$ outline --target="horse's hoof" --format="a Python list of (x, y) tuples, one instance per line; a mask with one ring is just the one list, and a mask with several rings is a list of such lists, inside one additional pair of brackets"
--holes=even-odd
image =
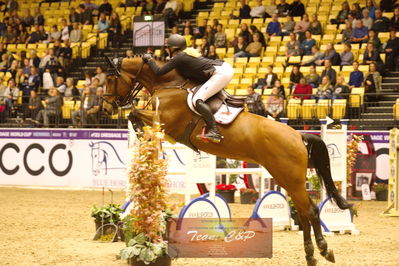
[(307, 266), (316, 266), (317, 264), (317, 260), (313, 257), (309, 259), (307, 259)]
[(327, 254), (324, 256), (326, 260), (331, 261), (329, 262), (335, 263), (335, 259), (333, 250), (329, 249), (331, 250), (328, 250)]

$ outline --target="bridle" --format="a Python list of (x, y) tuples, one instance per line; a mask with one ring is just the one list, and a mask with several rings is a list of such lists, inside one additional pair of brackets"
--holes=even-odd
[[(116, 58), (112, 60), (106, 55), (107, 63), (111, 66), (111, 71), (108, 71), (109, 74), (106, 76), (112, 76), (116, 77), (116, 83), (113, 89), (112, 93), (107, 93), (102, 96), (102, 99), (109, 104), (114, 108), (125, 106), (129, 104), (133, 104), (135, 98), (144, 86), (144, 85), (139, 82), (138, 78), (143, 68), (144, 64), (145, 64), (143, 59), (141, 63), (138, 71), (135, 77), (132, 81), (132, 88), (127, 95), (123, 97), (118, 94), (118, 78), (125, 78), (121, 74), (121, 67), (123, 58)], [(104, 96), (110, 97), (114, 97), (114, 101), (110, 101), (104, 98)]]

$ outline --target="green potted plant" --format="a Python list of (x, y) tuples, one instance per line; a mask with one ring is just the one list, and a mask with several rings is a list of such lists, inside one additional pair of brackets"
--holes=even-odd
[(91, 217), (93, 217), (95, 222), (96, 230), (102, 225), (107, 224), (117, 224), (121, 221), (120, 216), (121, 212), (123, 211), (118, 204), (108, 204), (106, 205), (101, 207), (97, 207), (96, 205), (93, 206), (91, 210)]
[(226, 201), (228, 203), (235, 203), (234, 194), (237, 189), (234, 185), (230, 184), (218, 184), (220, 185), (216, 185), (216, 193), (217, 193), (223, 197)]
[(298, 213), (296, 208), (292, 200), (290, 198), (288, 201), (290, 207), (291, 213), (291, 217), (294, 221), (294, 224), (299, 226), (299, 230), (302, 230), (302, 226), (300, 222)]
[(388, 185), (384, 183), (374, 183), (373, 188), (376, 194), (376, 200), (379, 201), (387, 201), (388, 199)]
[(163, 134), (159, 126), (153, 128), (145, 127), (144, 132), (137, 143), (133, 148), (133, 157), (129, 172), (129, 182), (128, 193), (132, 198), (132, 203), (134, 207), (128, 217), (124, 219), (125, 224), (124, 226), (126, 247), (121, 250), (120, 255), (121, 259), (128, 260), (130, 264), (135, 266), (154, 265), (171, 265), (171, 259), (168, 255), (166, 236), (168, 220), (170, 215), (164, 212), (167, 208), (166, 204), (167, 186), (166, 173), (167, 175), (167, 161), (160, 156), (161, 152), (160, 142), (163, 138)]
[(308, 176), (308, 181), (311, 185), (311, 189), (309, 192), (309, 196), (313, 199), (317, 201), (321, 200), (320, 199), (320, 194), (321, 186), (320, 179), (316, 173), (315, 172)]
[(259, 194), (255, 189), (251, 188), (241, 188), (240, 191), (240, 203), (243, 204), (251, 204), (255, 203), (259, 196)]

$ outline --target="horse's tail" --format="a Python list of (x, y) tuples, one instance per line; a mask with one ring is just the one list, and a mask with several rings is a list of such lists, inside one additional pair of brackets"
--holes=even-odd
[(353, 206), (347, 202), (345, 198), (340, 195), (333, 181), (331, 173), (329, 155), (327, 147), (323, 140), (318, 136), (311, 134), (302, 134), (302, 138), (307, 144), (308, 153), (309, 159), (309, 164), (314, 167), (322, 185), (324, 184), (328, 195), (330, 199), (334, 199), (340, 209), (348, 209)]

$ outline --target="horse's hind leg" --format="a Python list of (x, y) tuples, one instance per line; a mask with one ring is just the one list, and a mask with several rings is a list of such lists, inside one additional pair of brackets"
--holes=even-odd
[(303, 229), (304, 247), (306, 256), (307, 266), (313, 266), (317, 264), (317, 260), (314, 257), (314, 248), (311, 237), (311, 232), (310, 215), (312, 208), (308, 195), (306, 191), (304, 187), (298, 187), (298, 189), (291, 193), (291, 197), (298, 212), (299, 218)]
[(324, 237), (322, 233), (319, 214), (319, 210), (312, 200), (310, 200), (311, 204), (310, 222), (311, 222), (314, 232), (317, 245), (320, 251), (320, 254), (324, 257), (329, 261), (331, 262), (335, 262), (334, 254), (332, 250), (328, 250), (328, 247), (327, 242)]

